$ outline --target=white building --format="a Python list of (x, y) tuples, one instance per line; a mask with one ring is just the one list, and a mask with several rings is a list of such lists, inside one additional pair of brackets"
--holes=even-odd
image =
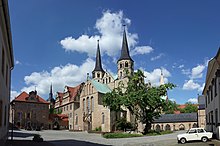
[(0, 0), (0, 142), (1, 146), (5, 144), (5, 140), (7, 139), (8, 129), (8, 125), (9, 113), (8, 108), (9, 110), (10, 94), (10, 87), (11, 69), (12, 71), (14, 65), (13, 60), (13, 56), (12, 43), (10, 27), (10, 22), (8, 6), (8, 1), (6, 0)]
[(219, 49), (215, 57), (210, 60), (208, 64), (205, 86), (203, 92), (204, 97), (205, 95), (205, 105), (206, 123), (206, 128), (208, 131), (212, 131), (215, 135), (216, 133), (217, 138), (220, 139), (220, 133), (219, 129), (220, 123), (220, 111), (219, 113), (220, 105), (220, 49)]

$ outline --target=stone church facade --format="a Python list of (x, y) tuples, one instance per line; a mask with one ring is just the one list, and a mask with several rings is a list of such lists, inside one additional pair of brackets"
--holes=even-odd
[[(73, 98), (71, 102), (73, 104), (77, 104), (77, 106), (74, 106), (71, 116), (67, 114), (69, 118), (69, 130), (84, 131), (89, 131), (94, 130), (97, 128), (101, 129), (104, 132), (109, 132), (115, 130), (116, 125), (116, 118), (120, 116), (126, 117), (128, 122), (132, 120), (130, 113), (126, 110), (121, 114), (117, 114), (117, 117), (115, 112), (110, 111), (109, 107), (104, 107), (102, 102), (102, 98), (104, 94), (111, 91), (119, 86), (122, 82), (126, 88), (127, 82), (128, 84), (128, 79), (127, 75), (133, 74), (134, 70), (133, 66), (134, 62), (130, 56), (126, 34), (126, 32), (124, 29), (123, 37), (121, 53), (120, 57), (117, 62), (117, 78), (115, 78), (108, 72), (103, 70), (102, 66), (100, 50), (99, 41), (97, 43), (96, 61), (94, 70), (92, 72), (92, 77), (90, 78), (88, 72), (87, 76), (87, 80), (83, 83), (79, 84), (81, 85), (80, 91), (79, 98)], [(62, 109), (62, 114), (66, 114), (66, 111), (63, 111), (64, 101), (64, 97), (60, 97), (66, 93), (59, 93), (59, 99), (57, 96), (55, 103), (55, 109)]]
[[(74, 111), (74, 130), (80, 130), (87, 131), (94, 130), (99, 127), (104, 132), (109, 132), (115, 130), (116, 113), (112, 112), (109, 108), (103, 106), (102, 98), (105, 93), (110, 92), (115, 88), (119, 87), (119, 83), (123, 83), (126, 87), (128, 81), (127, 74), (133, 74), (134, 69), (133, 68), (134, 61), (130, 58), (125, 29), (124, 31), (122, 44), (121, 55), (117, 62), (117, 66), (118, 70), (117, 75), (119, 76), (115, 79), (109, 72), (103, 70), (101, 60), (99, 41), (97, 45), (96, 62), (94, 70), (92, 72), (92, 79), (87, 78), (87, 81), (85, 82), (81, 92), (80, 99), (80, 107)], [(131, 119), (130, 113), (127, 111), (125, 116), (129, 122)]]

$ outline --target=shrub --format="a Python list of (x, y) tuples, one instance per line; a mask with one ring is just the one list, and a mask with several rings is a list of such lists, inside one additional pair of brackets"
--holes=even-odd
[(102, 136), (105, 138), (123, 138), (136, 137), (140, 137), (144, 135), (140, 134), (137, 134), (123, 133), (107, 133)]
[(96, 126), (95, 131), (102, 131), (102, 130), (101, 126), (97, 127)]

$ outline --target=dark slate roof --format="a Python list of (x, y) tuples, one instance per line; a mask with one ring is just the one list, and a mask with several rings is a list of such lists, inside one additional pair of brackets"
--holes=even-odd
[(99, 44), (99, 40), (98, 42), (97, 49), (96, 58), (96, 62), (95, 67), (93, 71), (93, 72), (96, 71), (100, 71), (104, 72), (103, 68), (102, 67), (101, 60), (100, 49)]
[(55, 103), (55, 99), (53, 98), (52, 85), (51, 83), (50, 89), (49, 98), (47, 100), (48, 102)]
[(200, 104), (202, 105), (199, 105), (198, 109), (200, 110), (205, 109), (205, 104)]
[(197, 113), (182, 113), (180, 114), (165, 114), (161, 115), (158, 119), (155, 119), (153, 123), (167, 123), (182, 122), (196, 122), (197, 120)]
[(129, 53), (128, 45), (126, 35), (126, 33), (124, 29), (123, 39), (121, 53), (120, 59), (119, 57), (118, 61), (126, 59), (126, 60), (130, 60), (133, 61), (130, 56)]

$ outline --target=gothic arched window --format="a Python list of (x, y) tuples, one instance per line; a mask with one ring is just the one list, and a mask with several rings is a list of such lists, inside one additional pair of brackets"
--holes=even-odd
[(126, 60), (125, 65), (125, 67), (128, 67), (128, 62)]

